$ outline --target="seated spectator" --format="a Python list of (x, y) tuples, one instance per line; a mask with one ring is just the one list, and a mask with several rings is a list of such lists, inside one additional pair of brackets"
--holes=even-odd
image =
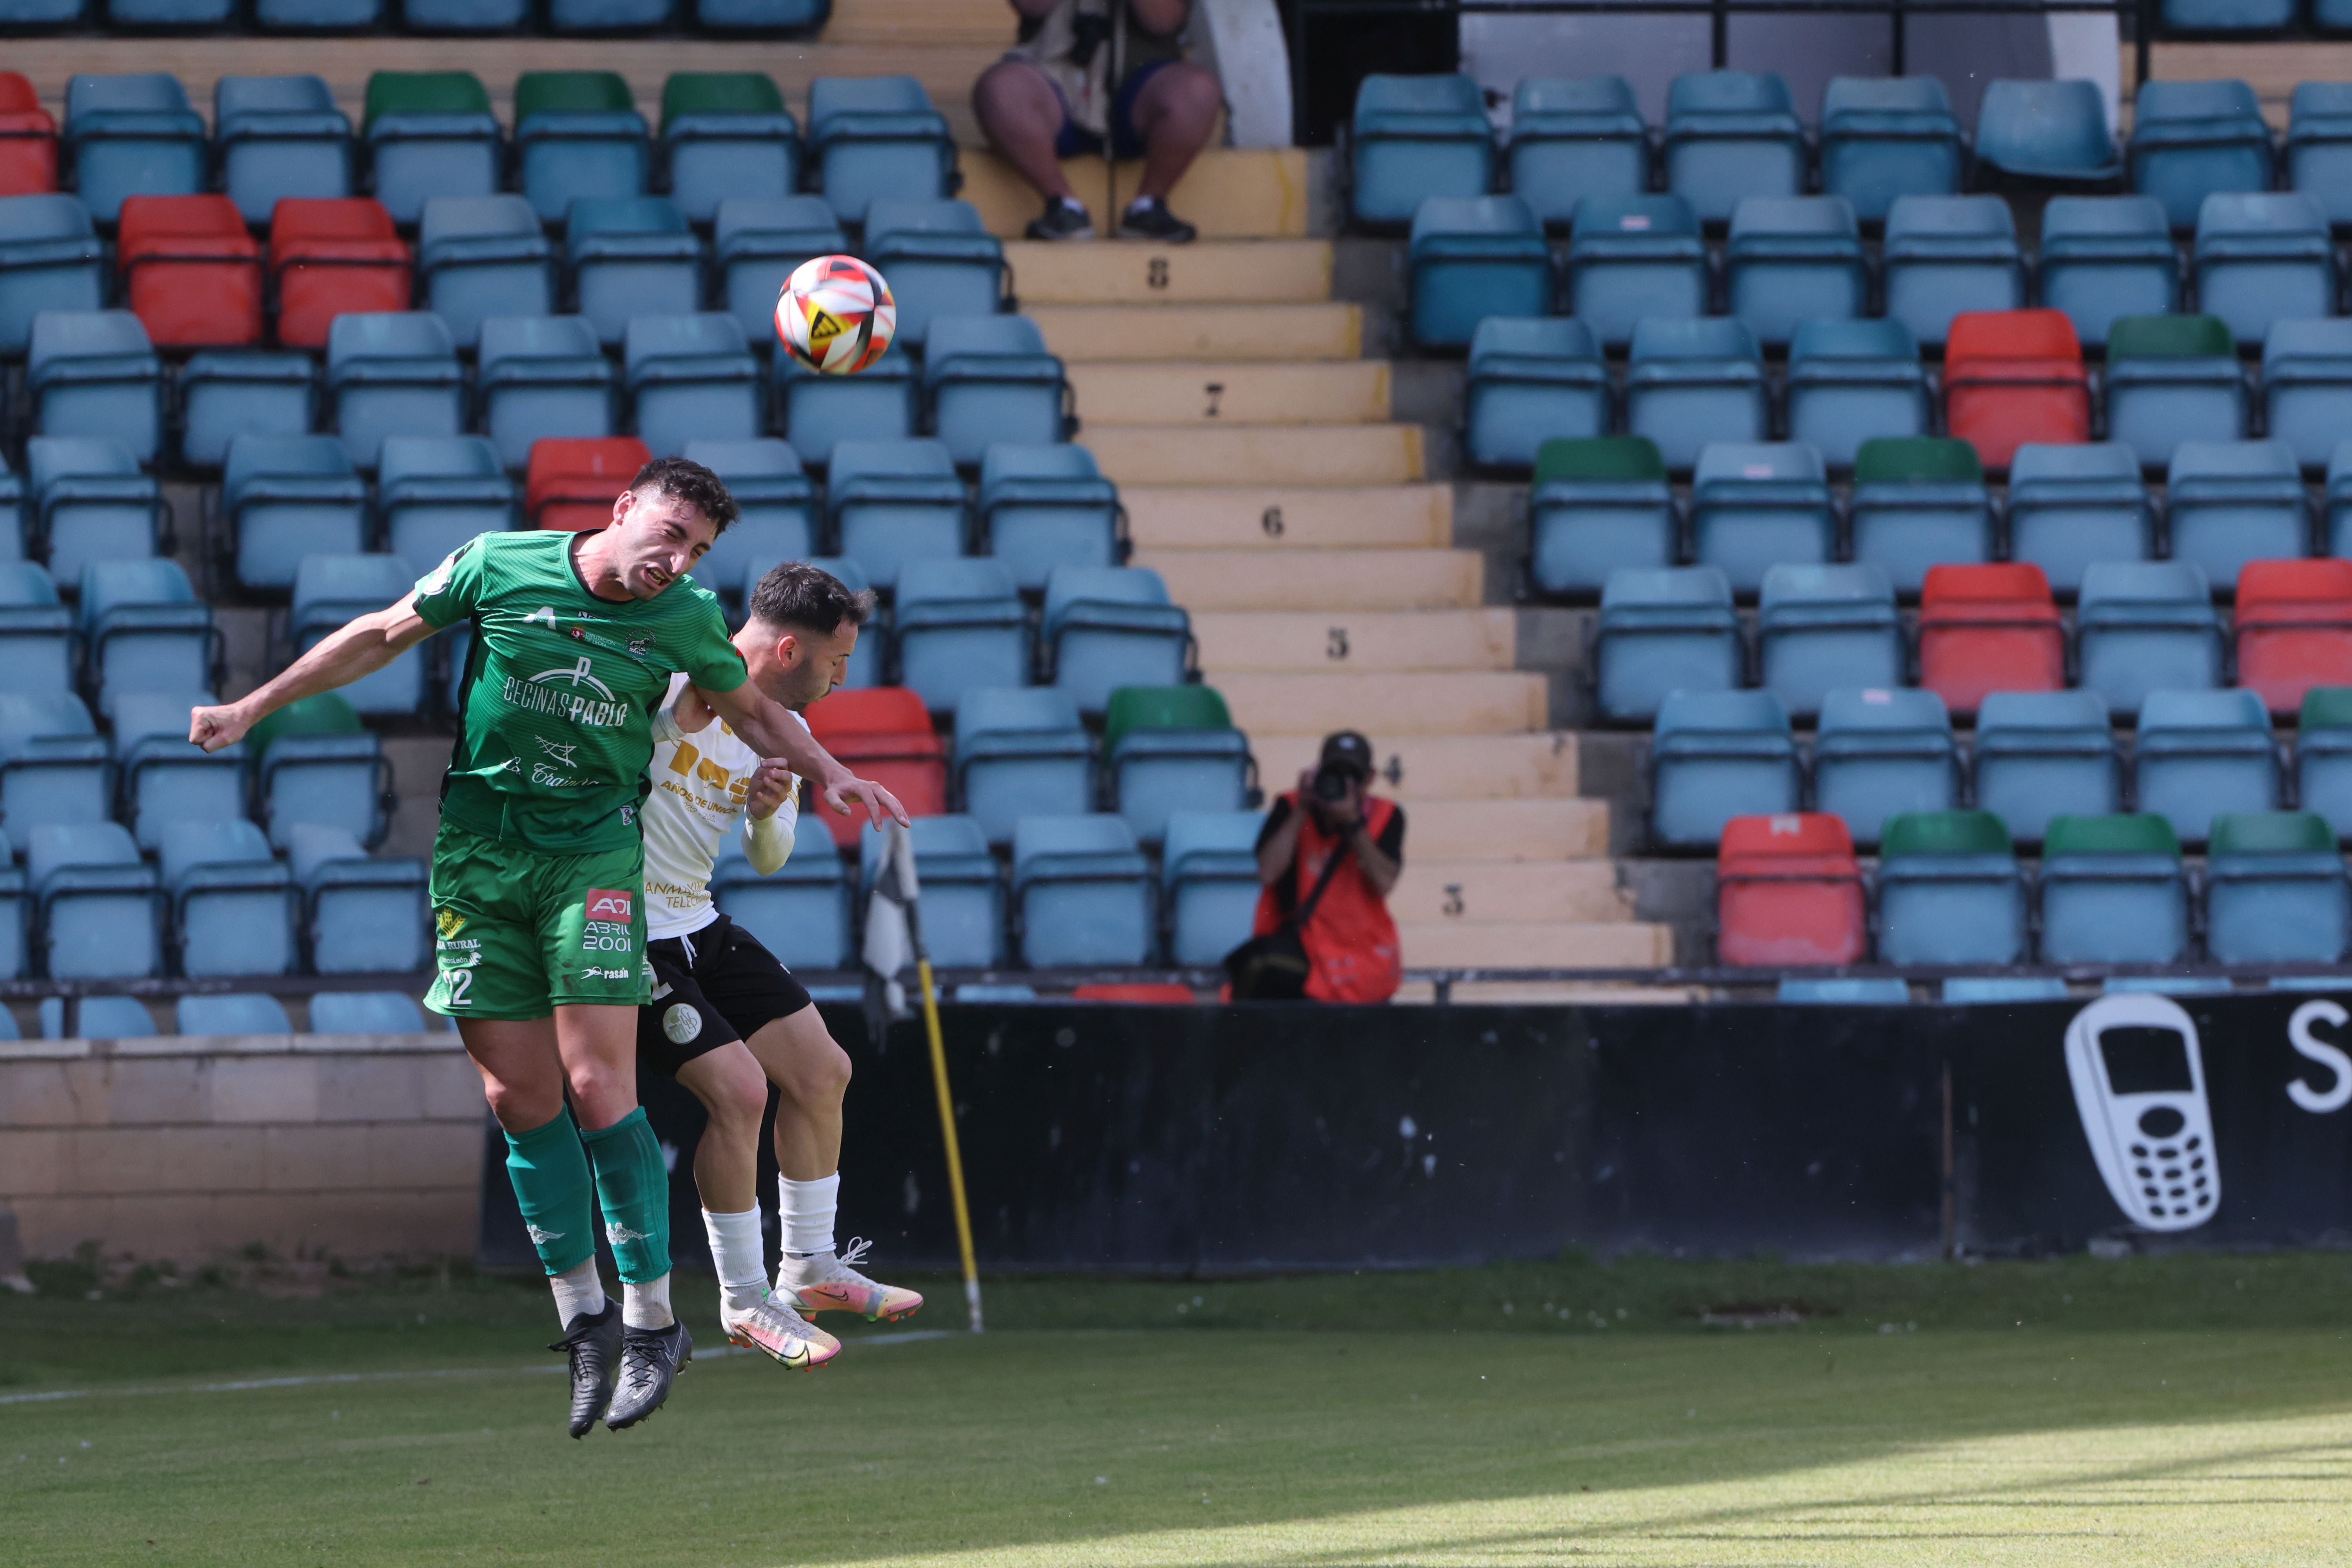
[(1197, 230), (1171, 213), (1164, 199), (1211, 137), (1222, 103), (1222, 89), (1213, 73), (1182, 58), (1181, 34), (1189, 19), (1191, 0), (1011, 0), (1020, 17), (1016, 47), (979, 78), (974, 87), (974, 112), (992, 144), (1045, 197), (1045, 212), (1026, 231), (1035, 240), (1076, 240), (1094, 237), (1091, 218), (1062, 174), (1061, 159), (1108, 149), (1115, 159), (1144, 161), (1138, 193), (1118, 218), (1118, 237), (1181, 244), (1194, 239)]
[(1326, 737), (1317, 768), (1301, 772), (1297, 788), (1276, 800), (1255, 844), (1263, 889), (1254, 920), (1254, 936), (1264, 937), (1294, 921), (1307, 961), (1303, 996), (1320, 1001), (1364, 1003), (1388, 1001), (1402, 982), (1399, 934), (1384, 901), (1401, 874), (1405, 816), (1396, 802), (1368, 794), (1373, 773), (1372, 747), (1360, 732), (1343, 731)]

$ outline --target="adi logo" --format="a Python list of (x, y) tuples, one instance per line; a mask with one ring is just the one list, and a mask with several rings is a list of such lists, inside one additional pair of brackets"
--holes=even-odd
[(827, 342), (845, 330), (843, 321), (819, 308), (811, 314), (808, 326), (808, 337), (813, 347)]
[(446, 941), (456, 937), (464, 928), (467, 922), (466, 918), (451, 909), (443, 908), (436, 911), (436, 921), (441, 938)]
[(584, 900), (584, 913), (589, 920), (625, 923), (631, 921), (633, 896), (629, 891), (608, 889), (588, 889)]

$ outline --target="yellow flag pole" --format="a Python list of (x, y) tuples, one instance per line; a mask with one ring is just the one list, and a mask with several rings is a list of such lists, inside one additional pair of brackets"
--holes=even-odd
[(909, 906), (909, 927), (916, 950), (918, 973), (961, 1256), (971, 1331), (977, 1334), (983, 1330), (981, 1293), (961, 1154), (932, 971), (919, 937), (919, 927)]

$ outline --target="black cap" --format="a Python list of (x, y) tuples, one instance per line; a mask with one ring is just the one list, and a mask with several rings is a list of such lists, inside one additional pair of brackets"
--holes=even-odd
[(1321, 747), (1320, 766), (1327, 768), (1341, 768), (1350, 772), (1361, 780), (1370, 780), (1374, 773), (1372, 747), (1364, 736), (1353, 731), (1342, 731), (1327, 737)]

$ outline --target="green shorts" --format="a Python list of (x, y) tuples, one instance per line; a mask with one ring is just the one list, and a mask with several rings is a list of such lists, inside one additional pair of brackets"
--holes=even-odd
[(444, 821), (436, 836), (429, 893), (436, 924), (436, 977), (425, 998), (426, 1008), (448, 1016), (523, 1021), (550, 1016), (554, 1006), (583, 1004), (640, 1006), (650, 1000), (651, 974), (646, 953), (642, 845), (573, 855), (548, 854), (478, 835)]

